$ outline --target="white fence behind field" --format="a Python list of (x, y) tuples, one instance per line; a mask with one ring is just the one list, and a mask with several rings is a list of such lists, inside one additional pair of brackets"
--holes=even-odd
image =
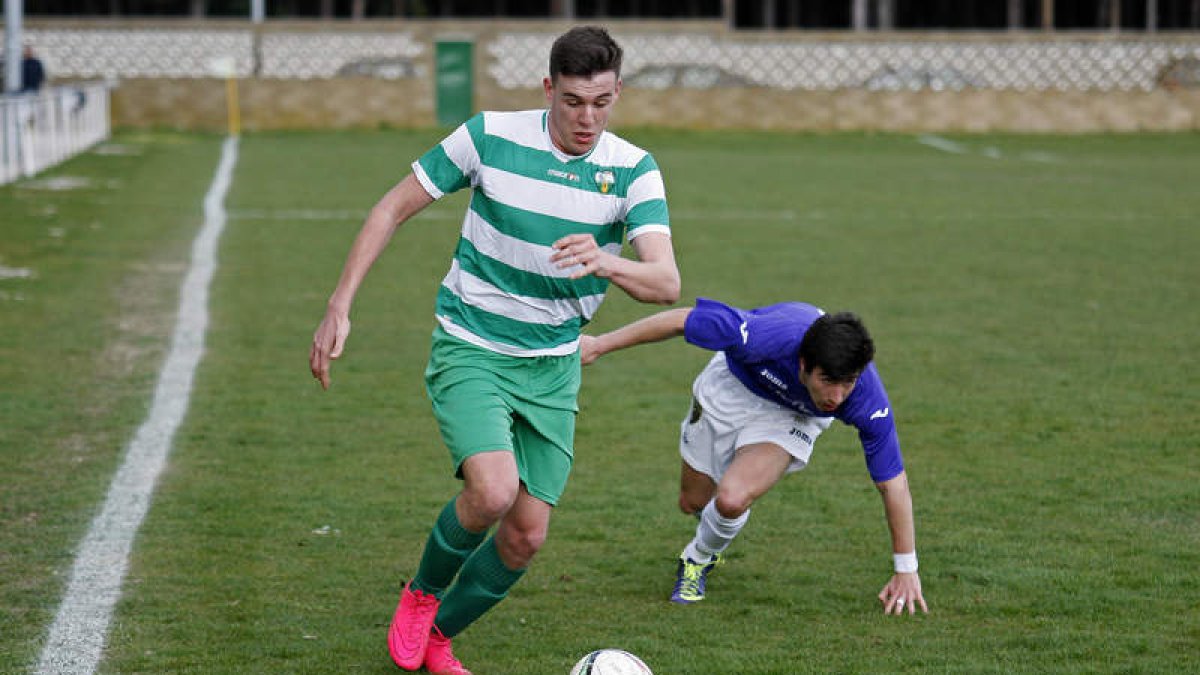
[(108, 138), (111, 132), (108, 85), (97, 82), (51, 87), (38, 94), (10, 95), (0, 97), (0, 185), (12, 182), (20, 178), (32, 176), (71, 157)]
[[(771, 32), (767, 33), (640, 29), (627, 24), (614, 26), (614, 35), (626, 49), (623, 75), (627, 85), (650, 89), (683, 88), (763, 87), (791, 91), (882, 90), (1150, 91), (1174, 83), (1195, 88), (1200, 67), (1200, 32), (1140, 34), (1086, 33), (889, 33), (868, 37), (847, 33)], [(232, 58), (235, 76), (274, 79), (324, 79), (353, 75), (395, 79), (421, 76), (439, 34), (449, 34), (436, 22), (317, 24), (319, 30), (298, 26), (193, 28), (167, 24), (113, 26), (110, 21), (71, 27), (47, 23), (24, 30), (53, 78), (211, 78), (214, 59)], [(486, 73), (501, 89), (535, 88), (545, 73), (547, 52), (562, 26), (548, 23), (544, 29), (505, 28), (476, 40)]]

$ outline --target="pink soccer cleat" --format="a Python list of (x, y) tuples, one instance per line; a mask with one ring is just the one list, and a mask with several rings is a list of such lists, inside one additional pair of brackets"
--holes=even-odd
[(440, 602), (436, 596), (417, 590), (411, 590), (411, 581), (403, 589), (388, 635), (388, 645), (390, 654), (393, 660), (400, 668), (411, 671), (419, 670), (424, 663), (430, 640), (430, 634)]
[(435, 627), (429, 636), (427, 649), (424, 662), (426, 669), (433, 675), (472, 675), (453, 654), (451, 648), (451, 639), (446, 637)]

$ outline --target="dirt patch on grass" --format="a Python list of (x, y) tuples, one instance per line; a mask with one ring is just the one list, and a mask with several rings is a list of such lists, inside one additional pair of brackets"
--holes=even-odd
[(81, 412), (88, 420), (78, 427), (88, 431), (72, 433), (60, 439), (58, 444), (65, 452), (64, 458), (75, 465), (96, 457), (111, 457), (114, 445), (123, 447), (134, 427), (121, 420), (118, 408), (128, 402), (142, 400), (148, 406), (153, 393), (157, 374), (165, 358), (177, 312), (178, 289), (187, 266), (179, 260), (150, 263), (130, 263), (128, 275), (113, 290), (116, 308), (102, 334), (106, 341), (96, 357), (92, 377), (94, 394), (81, 403)]
[(116, 290), (118, 310), (112, 321), (114, 335), (99, 357), (99, 373), (102, 379), (130, 377), (148, 368), (156, 372), (164, 357), (177, 312), (178, 289), (186, 269), (185, 262), (134, 263), (130, 267), (130, 273)]

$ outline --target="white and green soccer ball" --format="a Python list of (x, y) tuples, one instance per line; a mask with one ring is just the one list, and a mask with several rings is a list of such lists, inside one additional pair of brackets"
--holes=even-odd
[(610, 648), (597, 650), (586, 655), (577, 662), (571, 671), (570, 675), (652, 675), (650, 668), (638, 657), (624, 650)]

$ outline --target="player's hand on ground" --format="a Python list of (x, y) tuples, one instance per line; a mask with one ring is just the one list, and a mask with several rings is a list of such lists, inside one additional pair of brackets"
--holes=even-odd
[(596, 361), (603, 353), (599, 351), (598, 338), (590, 335), (581, 335), (580, 346), (580, 355), (581, 365), (588, 365)]
[(552, 244), (553, 252), (549, 260), (560, 269), (575, 268), (570, 275), (571, 280), (592, 274), (604, 278), (611, 276), (609, 262), (614, 256), (602, 250), (597, 244), (593, 236), (589, 234), (573, 234), (562, 238)]
[(910, 615), (915, 614), (918, 605), (924, 613), (928, 613), (928, 608), (922, 592), (920, 580), (917, 572), (911, 573), (896, 573), (882, 590), (878, 597), (886, 614), (902, 615), (906, 610)]
[(348, 314), (329, 309), (314, 333), (312, 345), (310, 352), (310, 367), (313, 377), (319, 381), (323, 389), (328, 389), (330, 384), (330, 373), (331, 361), (338, 358), (342, 355), (350, 331), (351, 325)]

